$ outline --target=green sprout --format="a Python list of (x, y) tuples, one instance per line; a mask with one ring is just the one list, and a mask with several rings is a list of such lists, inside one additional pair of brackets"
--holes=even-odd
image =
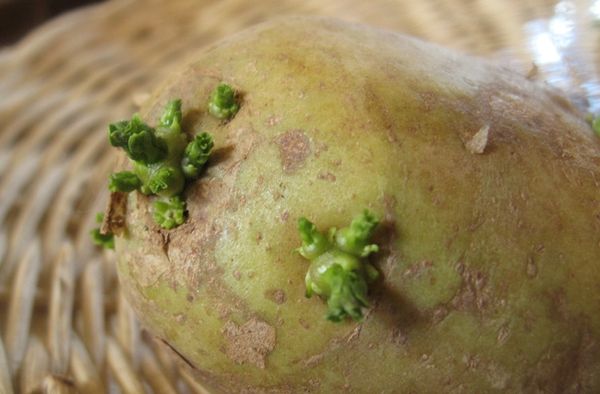
[(115, 123), (109, 125), (109, 141), (113, 146), (123, 148), (128, 155), (132, 160), (146, 164), (150, 164), (155, 163), (163, 159), (167, 154), (167, 146), (161, 139), (156, 136), (154, 129), (150, 127), (142, 121), (139, 115), (135, 114), (130, 121), (122, 121)]
[(202, 133), (197, 136), (186, 146), (181, 165), (186, 178), (193, 179), (199, 175), (203, 167), (208, 160), (211, 151), (214, 145), (213, 140), (211, 135), (207, 133)]
[(228, 85), (221, 82), (216, 88), (211, 95), (211, 98), (208, 105), (209, 112), (214, 116), (220, 119), (230, 120), (239, 110), (239, 105), (236, 101), (236, 92)]
[(127, 193), (138, 189), (141, 187), (142, 183), (138, 176), (132, 172), (128, 171), (124, 171), (111, 174), (109, 178), (109, 190), (112, 192), (123, 192)]
[(146, 185), (152, 194), (155, 194), (160, 196), (169, 197), (181, 192), (184, 186), (184, 181), (181, 169), (173, 166), (164, 165), (157, 168), (147, 179)]
[(166, 229), (171, 229), (180, 225), (185, 221), (185, 214), (186, 208), (185, 203), (179, 196), (175, 196), (164, 200), (159, 199), (154, 202), (153, 217), (156, 223), (157, 223), (162, 227)]
[(146, 195), (155, 195), (161, 198), (154, 205), (154, 219), (161, 227), (169, 229), (183, 223), (185, 216), (185, 204), (179, 196), (185, 188), (186, 178), (193, 179), (197, 177), (208, 158), (213, 145), (212, 138), (208, 133), (202, 133), (189, 142), (187, 136), (182, 130), (182, 101), (177, 99), (167, 103), (156, 127), (151, 127), (142, 121), (136, 113), (131, 119), (114, 123), (109, 126), (109, 140), (112, 145), (123, 149), (133, 162), (133, 171), (125, 171), (112, 174), (109, 179), (109, 187), (110, 191), (130, 192), (137, 190)]
[[(103, 234), (100, 232), (100, 228), (95, 228), (90, 231), (90, 235), (94, 244), (102, 247), (108, 249), (114, 249), (114, 235), (111, 233)], [(99, 225), (103, 222), (104, 218), (104, 214), (99, 212), (96, 216), (96, 221)]]
[(365, 210), (362, 214), (356, 217), (349, 226), (338, 230), (334, 228), (330, 229), (327, 235), (319, 231), (313, 223), (303, 217), (298, 220), (298, 228), (302, 241), (302, 246), (297, 250), (302, 256), (311, 261), (305, 280), (307, 297), (317, 294), (326, 300), (328, 305), (327, 319), (338, 323), (348, 317), (358, 321), (363, 318), (362, 309), (369, 306), (367, 298), (368, 284), (376, 280), (379, 275), (378, 271), (365, 259), (368, 255), (379, 250), (377, 245), (368, 243), (379, 221), (369, 212)]
[(166, 105), (162, 115), (160, 119), (159, 127), (170, 129), (175, 129), (180, 128), (182, 118), (182, 114), (181, 107), (182, 103), (180, 99), (176, 99), (171, 101)]
[(336, 243), (341, 250), (362, 257), (366, 257), (370, 254), (379, 250), (378, 246), (375, 244), (368, 244), (368, 241), (378, 224), (378, 220), (366, 210), (352, 221), (350, 226), (342, 229), (336, 232), (335, 237)]

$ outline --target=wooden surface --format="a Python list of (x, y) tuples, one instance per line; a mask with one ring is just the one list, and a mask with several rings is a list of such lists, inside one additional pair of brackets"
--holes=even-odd
[(135, 109), (135, 102), (175, 67), (180, 67), (204, 46), (231, 33), (274, 16), (291, 13), (329, 15), (413, 34), (463, 51), (489, 57), (525, 73), (537, 62), (539, 78), (562, 88), (582, 106), (597, 110), (598, 26), (589, 1), (515, 0), (433, 0), (309, 1), (269, 0), (250, 2), (242, 0), (177, 0), (165, 1), (119, 0), (80, 10), (47, 23), (13, 47), (0, 51), (0, 393), (45, 391), (116, 392), (202, 392), (201, 387), (172, 363), (165, 349), (155, 344), (138, 324), (133, 313), (119, 292), (112, 252), (102, 252), (91, 244), (88, 232), (94, 225), (94, 214), (102, 209), (107, 198), (106, 179), (113, 161), (106, 138), (106, 123), (129, 116)]

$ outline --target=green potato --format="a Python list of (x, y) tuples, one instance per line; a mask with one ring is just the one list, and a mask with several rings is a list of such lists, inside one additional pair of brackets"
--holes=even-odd
[[(146, 327), (189, 363), (197, 378), (214, 392), (339, 392), (376, 393), (600, 392), (600, 142), (576, 110), (550, 89), (494, 65), (394, 33), (333, 20), (301, 17), (274, 21), (236, 35), (204, 51), (197, 62), (165, 83), (142, 110), (142, 119), (157, 120), (168, 100), (182, 98), (184, 128), (189, 133), (211, 132), (216, 146), (204, 173), (184, 190), (188, 211), (187, 222), (169, 231), (161, 229), (152, 221), (150, 198), (134, 191), (127, 199), (126, 233), (115, 240), (122, 287)], [(325, 319), (327, 304), (319, 297), (306, 298), (304, 279), (310, 263), (294, 251), (301, 245), (296, 222), (306, 216), (321, 230), (343, 227), (366, 208), (382, 220), (373, 239), (380, 249), (367, 258), (381, 274), (369, 287), (370, 306), (361, 322), (348, 319), (336, 324)], [(214, 88), (223, 80), (239, 91), (240, 110), (229, 122), (212, 117), (206, 105)]]

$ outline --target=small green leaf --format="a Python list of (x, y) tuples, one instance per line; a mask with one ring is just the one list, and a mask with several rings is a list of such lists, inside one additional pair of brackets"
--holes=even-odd
[[(101, 247), (108, 249), (114, 249), (114, 236), (112, 233), (104, 234), (100, 233), (100, 228), (95, 228), (90, 231), (90, 235), (94, 244)], [(96, 223), (101, 224), (104, 218), (104, 213), (96, 213)]]
[(297, 251), (304, 257), (311, 260), (319, 256), (328, 250), (331, 246), (327, 238), (323, 233), (319, 232), (315, 225), (307, 219), (303, 217), (301, 217), (298, 222), (298, 230), (302, 239), (302, 246)]
[(180, 225), (185, 221), (185, 216), (186, 208), (185, 203), (178, 195), (164, 200), (155, 200), (153, 207), (153, 217), (156, 223), (163, 228), (167, 229), (171, 229)]
[(165, 157), (167, 153), (167, 147), (165, 143), (155, 135), (155, 130), (142, 121), (139, 115), (135, 114), (130, 121), (121, 121), (109, 125), (109, 141), (113, 146), (123, 148), (131, 159), (137, 161), (148, 164), (155, 163), (159, 161)]
[(198, 177), (203, 167), (208, 160), (211, 151), (214, 145), (212, 137), (210, 134), (204, 132), (197, 136), (186, 146), (181, 166), (186, 178), (193, 179)]
[(130, 126), (130, 121), (124, 120), (109, 125), (109, 141), (112, 146), (124, 148), (127, 146), (129, 137), (131, 135)]
[(180, 99), (176, 99), (167, 103), (164, 110), (163, 114), (160, 119), (159, 127), (170, 128), (174, 126), (178, 128), (181, 123), (182, 119), (182, 113), (181, 109), (182, 103)]
[(167, 146), (164, 141), (156, 137), (153, 130), (143, 130), (138, 133), (132, 134), (129, 138), (126, 151), (132, 160), (146, 164), (150, 164), (155, 163), (163, 159), (167, 156)]
[(208, 106), (209, 112), (214, 116), (220, 119), (230, 119), (239, 111), (239, 105), (236, 101), (236, 95), (234, 90), (229, 85), (221, 83), (216, 88), (211, 95), (211, 97)]
[(148, 187), (153, 194), (158, 194), (170, 188), (175, 180), (176, 173), (175, 175), (176, 170), (171, 167), (165, 166), (162, 167), (151, 176), (148, 182)]
[(378, 219), (367, 210), (366, 210), (352, 221), (350, 226), (339, 230), (335, 235), (335, 240), (338, 247), (342, 250), (360, 257), (365, 257), (379, 250), (378, 246), (374, 244), (368, 244), (368, 241), (378, 224)]
[(109, 190), (112, 192), (125, 192), (127, 193), (139, 189), (142, 183), (138, 176), (132, 172), (128, 171), (121, 171), (123, 172), (114, 173), (110, 175), (109, 180)]

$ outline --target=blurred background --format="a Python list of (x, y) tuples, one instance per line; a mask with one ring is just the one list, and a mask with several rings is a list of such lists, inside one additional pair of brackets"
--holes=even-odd
[(99, 2), (103, 0), (0, 0), (0, 46), (9, 44), (14, 42), (36, 26), (48, 19), (74, 8), (85, 5)]

